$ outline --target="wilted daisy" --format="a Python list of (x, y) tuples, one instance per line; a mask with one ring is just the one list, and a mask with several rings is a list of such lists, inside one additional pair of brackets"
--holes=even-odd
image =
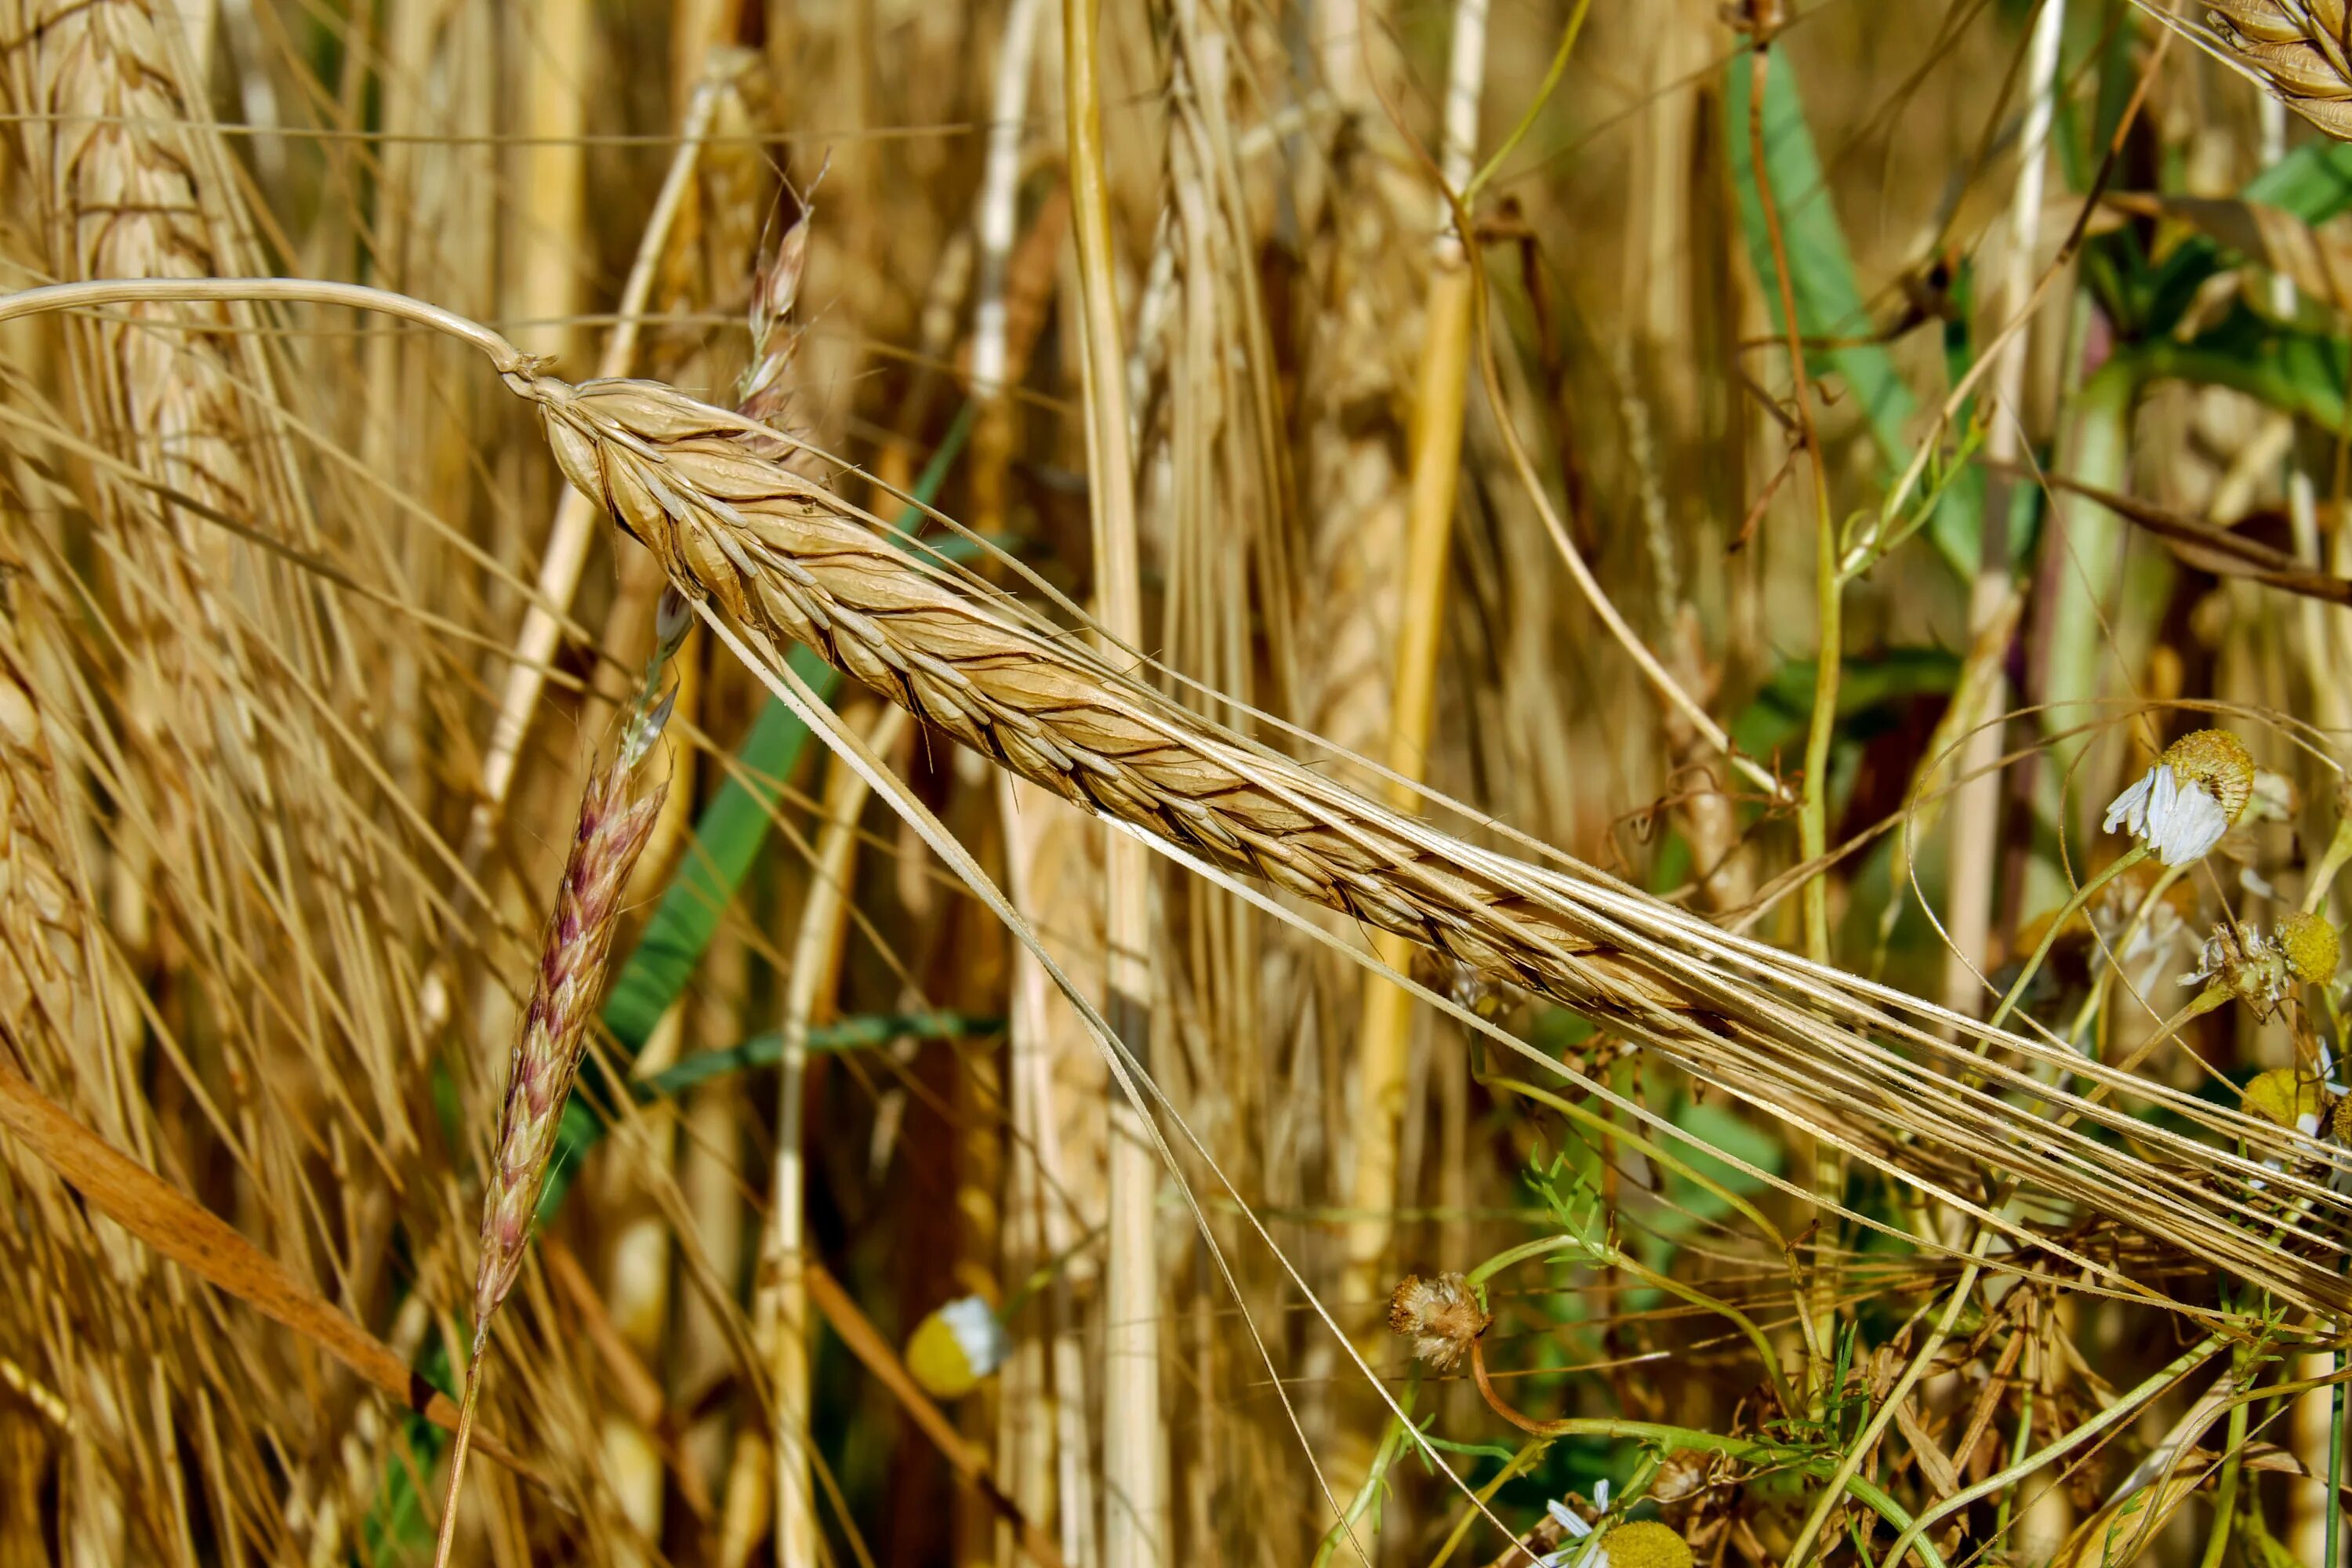
[(961, 1398), (999, 1368), (1011, 1354), (1011, 1342), (995, 1312), (984, 1299), (972, 1294), (950, 1301), (929, 1313), (910, 1336), (904, 1357), (909, 1373), (928, 1394), (940, 1399)]
[(2152, 768), (2111, 801), (2103, 825), (2105, 831), (2123, 830), (2144, 842), (2166, 866), (2186, 865), (2204, 857), (2245, 814), (2253, 793), (2255, 772), (2250, 753), (2241, 740), (2225, 731), (2205, 729), (2183, 737), (2166, 750)]
[(1458, 1364), (1492, 1321), (1491, 1316), (1484, 1310), (1464, 1274), (1445, 1273), (1426, 1279), (1413, 1274), (1403, 1277), (1392, 1293), (1388, 1320), (1391, 1331), (1412, 1340), (1412, 1355), (1438, 1371), (1449, 1371)]

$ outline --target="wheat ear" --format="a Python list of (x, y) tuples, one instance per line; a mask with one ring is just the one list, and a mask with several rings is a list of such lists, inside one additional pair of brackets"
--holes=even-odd
[(491, 1170), (484, 1197), (474, 1303), (474, 1331), (436, 1558), (446, 1564), (454, 1539), (463, 1471), (478, 1397), (490, 1324), (520, 1273), (565, 1101), (571, 1090), (602, 993), (624, 890), (661, 810), (668, 782), (643, 776), (676, 692), (655, 698), (661, 668), (681, 641), (691, 620), (683, 599), (666, 593), (659, 618), (659, 642), (643, 694), (623, 720), (614, 756), (587, 782), (541, 949), (530, 1000), (510, 1058)]
[(2348, 36), (2346, 0), (2208, 0), (2211, 37), (2196, 40), (2243, 72), (2259, 79), (2285, 105), (2333, 137), (2352, 140), (2352, 36)]
[[(563, 471), (660, 557), (672, 579), (772, 642), (799, 641), (942, 731), (1075, 803), (1507, 981), (1580, 1007), (1780, 1116), (1878, 1146), (1873, 1162), (1908, 1181), (1962, 1152), (2303, 1300), (2333, 1299), (2342, 1287), (2308, 1259), (2251, 1247), (2209, 1189), (2218, 1175), (2242, 1209), (2263, 1177), (2228, 1153), (2184, 1138), (2166, 1150), (2184, 1169), (2158, 1166), (2065, 1132), (2055, 1143), (2000, 1100), (1927, 1065), (1954, 1047), (1897, 1012), (1983, 1037), (2031, 1063), (2051, 1049), (1738, 940), (1580, 867), (1554, 872), (1476, 848), (1239, 739), (1160, 699), (1020, 607), (917, 566), (837, 498), (756, 449), (740, 417), (651, 382), (568, 384), (510, 371), (509, 382), (536, 401)], [(1885, 1048), (1898, 1038), (1927, 1061)]]
[[(170, 285), (134, 282), (52, 286), (0, 299), (0, 318), (128, 299), (248, 297), (354, 305), (425, 322), (482, 348), (517, 394), (534, 401), (565, 475), (656, 552), (674, 585), (730, 616), (772, 655), (797, 640), (942, 731), (1085, 808), (1132, 826), (1208, 875), (1238, 868), (1495, 977), (1557, 998), (1785, 1121), (1846, 1144), (1863, 1161), (2093, 1277), (2146, 1292), (2122, 1268), (1967, 1198), (1975, 1161), (2315, 1311), (2352, 1300), (2337, 1268), (2347, 1202), (2291, 1159), (2352, 1169), (2352, 1161), (2190, 1096), (1727, 931), (1548, 849), (1543, 866), (1497, 854), (1387, 807), (1177, 706), (1009, 597), (911, 561), (876, 521), (771, 454), (786, 439), (657, 382), (562, 383), (488, 329), (423, 302), (357, 286), (252, 279)], [(2172, 1112), (2179, 1125), (2152, 1125), (2043, 1082), (2060, 1066), (2077, 1082), (2122, 1088)], [(2083, 1129), (2053, 1127), (2003, 1097), (2015, 1093), (2134, 1138), (2130, 1147)]]
[(16, 620), (7, 601), (6, 566), (0, 563), (0, 1041), (27, 1062), (47, 1057), (31, 1049), (36, 1036), (58, 1041), (71, 1054), (83, 1000), (87, 929), (80, 892), (64, 859), (67, 821), (30, 671), (16, 633)]

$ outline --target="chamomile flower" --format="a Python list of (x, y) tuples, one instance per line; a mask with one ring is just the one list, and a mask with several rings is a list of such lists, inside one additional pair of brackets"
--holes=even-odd
[(1696, 1559), (1689, 1546), (1672, 1528), (1659, 1521), (1646, 1521), (1621, 1523), (1596, 1536), (1592, 1528), (1559, 1502), (1549, 1505), (1552, 1517), (1571, 1538), (1571, 1543), (1538, 1559), (1538, 1568), (1691, 1568)]
[(1597, 1565), (1591, 1562), (1592, 1555), (1601, 1549), (1592, 1526), (1560, 1500), (1547, 1501), (1547, 1512), (1569, 1543), (1538, 1558), (1538, 1568), (1605, 1568), (1605, 1561)]
[(2244, 743), (2225, 731), (2205, 730), (2188, 734), (2163, 752), (2155, 766), (2119, 794), (2109, 805), (2103, 825), (2105, 831), (2122, 830), (2147, 844), (2166, 866), (2184, 866), (2206, 856), (2245, 813), (2253, 793), (2255, 771)]
[(1619, 1525), (1601, 1537), (1593, 1568), (1693, 1568), (1695, 1558), (1690, 1546), (1670, 1526), (1655, 1521), (1638, 1521)]
[(927, 1394), (940, 1399), (958, 1398), (972, 1391), (982, 1380), (994, 1373), (1011, 1354), (1010, 1340), (992, 1309), (984, 1299), (975, 1295), (953, 1300), (927, 1315), (909, 1338), (904, 1356), (909, 1373)]

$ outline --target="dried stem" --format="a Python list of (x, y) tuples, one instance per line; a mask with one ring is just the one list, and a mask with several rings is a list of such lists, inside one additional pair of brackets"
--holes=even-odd
[[(1064, 83), (1074, 231), (1079, 264), (1087, 441), (1098, 621), (1113, 645), (1135, 648), (1143, 641), (1133, 461), (1102, 139), (1096, 0), (1064, 0)], [(1105, 1568), (1139, 1568), (1164, 1561), (1169, 1548), (1166, 1468), (1160, 1410), (1159, 1265), (1154, 1237), (1159, 1163), (1138, 1124), (1147, 1112), (1113, 1088), (1108, 1168), (1108, 1239), (1105, 1292)], [(1152, 995), (1148, 850), (1126, 836), (1112, 836), (1105, 860), (1108, 1016), (1127, 1052), (1148, 1069)]]

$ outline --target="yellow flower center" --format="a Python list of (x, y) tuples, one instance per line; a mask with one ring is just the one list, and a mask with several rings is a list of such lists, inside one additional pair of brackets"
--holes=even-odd
[(2340, 937), (2335, 927), (2322, 916), (2297, 912), (2283, 919), (2276, 928), (2275, 936), (2295, 977), (2308, 984), (2324, 984), (2333, 979), (2340, 960)]
[(1682, 1538), (1665, 1524), (1654, 1521), (1635, 1521), (1617, 1526), (1601, 1538), (1610, 1568), (1694, 1568), (1694, 1552)]
[(2308, 1115), (2316, 1120), (2326, 1111), (2326, 1099), (2322, 1085), (2292, 1068), (2275, 1068), (2258, 1075), (2246, 1085), (2242, 1094), (2241, 1110), (2290, 1131), (2296, 1129), (2302, 1117)]
[(2192, 732), (2173, 742), (2158, 758), (2159, 765), (2169, 766), (2178, 783), (2200, 784), (2222, 806), (2227, 819), (2233, 826), (2242, 817), (2252, 796), (2256, 771), (2250, 752), (2239, 738), (2226, 731), (2209, 729)]

